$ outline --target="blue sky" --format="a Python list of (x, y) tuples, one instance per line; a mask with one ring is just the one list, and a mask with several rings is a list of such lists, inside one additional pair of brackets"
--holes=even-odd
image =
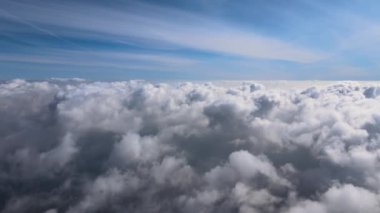
[(339, 0), (334, 1), (322, 0), (188, 0), (139, 1), (119, 0), (108, 1), (85, 0), (0, 0), (0, 79), (20, 78), (39, 79), (54, 77), (70, 78), (75, 77), (98, 80), (156, 79), (161, 80), (179, 79), (183, 80), (242, 79), (278, 79), (301, 80), (305, 79), (328, 80), (380, 80), (380, 5), (379, 1)]

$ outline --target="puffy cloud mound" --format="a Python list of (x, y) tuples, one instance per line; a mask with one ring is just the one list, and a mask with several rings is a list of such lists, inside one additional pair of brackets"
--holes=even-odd
[(122, 82), (97, 82), (53, 80), (42, 82), (29, 82), (21, 80), (0, 83), (0, 210), (5, 213), (12, 212), (185, 212), (296, 213), (301, 212), (324, 213), (353, 212), (371, 213), (380, 211), (380, 99), (378, 86), (368, 86), (354, 82), (312, 87), (305, 89), (276, 89), (252, 83), (243, 83), (233, 86), (217, 86), (210, 83), (156, 84), (138, 81)]

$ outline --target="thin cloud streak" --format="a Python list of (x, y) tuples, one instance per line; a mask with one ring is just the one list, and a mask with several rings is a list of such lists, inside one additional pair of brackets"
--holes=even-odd
[(89, 53), (87, 52), (72, 50), (46, 50), (41, 53), (31, 55), (29, 54), (0, 54), (0, 62), (23, 62), (27, 63), (50, 64), (72, 65), (91, 66), (99, 66), (113, 68), (128, 68), (145, 67), (144, 69), (148, 68), (152, 70), (157, 69), (157, 65), (163, 67), (167, 70), (171, 70), (170, 68), (193, 65), (200, 62), (195, 59), (191, 59), (179, 56), (138, 53), (113, 52), (101, 51), (93, 51)]

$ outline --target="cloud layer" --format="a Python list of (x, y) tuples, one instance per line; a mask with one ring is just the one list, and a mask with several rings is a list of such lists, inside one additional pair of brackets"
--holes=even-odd
[(380, 98), (379, 87), (350, 82), (299, 89), (275, 89), (252, 83), (242, 83), (236, 86), (218, 86), (210, 83), (156, 84), (136, 81), (124, 82), (88, 82), (77, 80), (54, 80), (43, 82), (28, 82), (21, 80), (0, 83), (0, 209), (4, 212), (159, 212), (277, 212), (286, 213), (309, 212), (323, 213), (348, 212), (380, 212)]

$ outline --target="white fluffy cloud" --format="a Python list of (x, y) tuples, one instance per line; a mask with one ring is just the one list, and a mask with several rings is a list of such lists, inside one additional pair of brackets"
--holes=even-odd
[(252, 83), (244, 83), (233, 86), (217, 86), (210, 83), (187, 83), (175, 85), (157, 84), (136, 81), (124, 82), (95, 82), (54, 80), (43, 82), (29, 82), (21, 80), (0, 83), (0, 209), (4, 212), (227, 212), (281, 212), (285, 213), (308, 212), (324, 213), (347, 212), (380, 212), (380, 99), (377, 86), (355, 83), (338, 83), (301, 89), (274, 88)]

